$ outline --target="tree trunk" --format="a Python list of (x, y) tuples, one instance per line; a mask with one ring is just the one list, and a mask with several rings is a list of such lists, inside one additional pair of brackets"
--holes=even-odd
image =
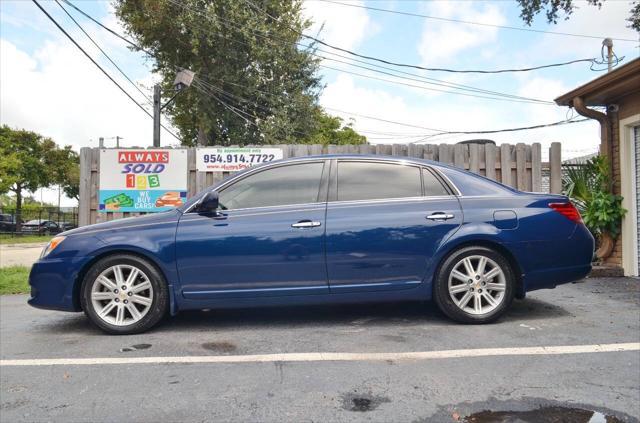
[(205, 130), (201, 125), (198, 129), (197, 139), (196, 143), (197, 142), (196, 146), (205, 147), (208, 145), (207, 135)]
[(22, 197), (21, 192), (22, 188), (21, 185), (17, 184), (16, 186), (16, 190), (14, 191), (16, 195), (16, 208), (15, 217), (16, 227), (15, 231), (20, 233), (21, 229), (22, 223), (21, 217), (22, 201)]

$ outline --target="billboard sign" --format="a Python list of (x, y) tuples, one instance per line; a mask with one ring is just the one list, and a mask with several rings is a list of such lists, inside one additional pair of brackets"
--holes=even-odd
[(198, 172), (225, 171), (230, 171), (230, 172), (243, 170), (249, 167), (284, 158), (282, 149), (276, 148), (238, 148), (230, 147), (228, 148), (201, 148), (197, 149), (196, 158), (196, 167)]
[(187, 195), (187, 149), (167, 150), (104, 149), (103, 149), (100, 152), (100, 175), (98, 212), (155, 212), (169, 210), (185, 203)]

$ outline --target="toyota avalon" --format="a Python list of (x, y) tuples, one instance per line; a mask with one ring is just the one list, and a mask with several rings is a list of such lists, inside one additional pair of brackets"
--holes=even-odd
[(461, 323), (489, 323), (503, 315), (514, 298), (524, 298), (526, 292), (570, 282), (584, 277), (590, 272), (594, 241), (576, 209), (566, 196), (518, 191), (491, 180), (444, 164), (419, 159), (377, 156), (337, 155), (289, 159), (250, 168), (206, 189), (172, 211), (84, 226), (53, 237), (31, 269), (29, 281), (32, 289), (29, 304), (35, 307), (67, 311), (83, 311), (94, 324), (108, 333), (125, 334), (147, 331), (167, 315), (174, 315), (182, 310), (311, 304), (431, 300), (450, 318)]

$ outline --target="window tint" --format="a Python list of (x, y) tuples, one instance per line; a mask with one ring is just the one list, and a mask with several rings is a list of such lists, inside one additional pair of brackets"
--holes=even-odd
[(337, 201), (378, 199), (422, 196), (422, 191), (419, 167), (391, 164), (367, 162), (338, 162), (338, 178)]
[(426, 196), (445, 196), (450, 194), (443, 184), (439, 181), (433, 173), (428, 169), (423, 169), (423, 182)]
[(319, 190), (324, 163), (308, 163), (304, 164), (283, 166), (263, 171), (247, 177), (231, 185), (219, 193), (219, 203), (222, 209), (233, 209), (297, 204), (312, 203), (318, 201)]

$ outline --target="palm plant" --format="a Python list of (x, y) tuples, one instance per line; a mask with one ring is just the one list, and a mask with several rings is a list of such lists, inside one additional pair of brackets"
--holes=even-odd
[(568, 167), (563, 177), (563, 190), (580, 211), (587, 227), (598, 240), (599, 247), (596, 253), (599, 259), (606, 258), (611, 254), (616, 238), (619, 234), (622, 218), (626, 211), (622, 206), (622, 197), (611, 192), (611, 178), (608, 163), (605, 156), (595, 156), (589, 160), (584, 165)]
[(597, 186), (597, 178), (595, 166), (590, 161), (585, 164), (568, 166), (563, 175), (563, 193), (571, 199), (581, 213), (584, 213), (586, 206), (590, 200)]

